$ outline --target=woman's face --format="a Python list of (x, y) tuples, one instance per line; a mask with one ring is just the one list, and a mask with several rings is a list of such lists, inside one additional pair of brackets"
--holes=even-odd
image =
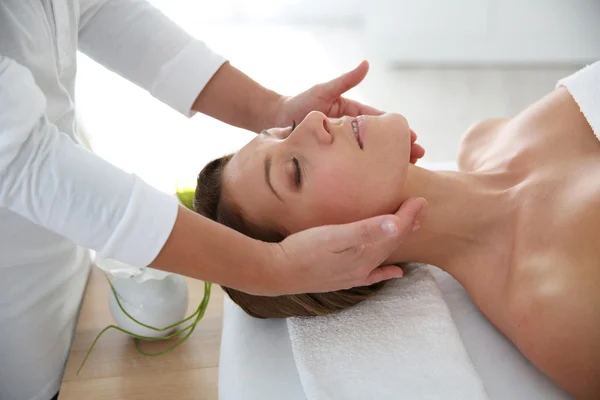
[(411, 154), (411, 132), (405, 118), (398, 114), (387, 114), (376, 117), (367, 116), (331, 119), (318, 112), (312, 112), (292, 131), (292, 127), (271, 129), (260, 134), (238, 152), (227, 165), (223, 174), (223, 196), (226, 202), (239, 208), (246, 219), (263, 227), (275, 230), (283, 234), (289, 234), (315, 226), (350, 222), (377, 215), (396, 212), (405, 197), (405, 181)]

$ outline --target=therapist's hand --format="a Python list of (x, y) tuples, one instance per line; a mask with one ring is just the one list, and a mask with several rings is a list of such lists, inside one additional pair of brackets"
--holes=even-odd
[(325, 83), (318, 84), (307, 90), (295, 96), (287, 97), (282, 97), (275, 112), (275, 118), (273, 126), (282, 127), (291, 125), (293, 121), (299, 122), (303, 120), (306, 115), (312, 111), (320, 111), (329, 117), (336, 118), (344, 116), (373, 115), (381, 115), (382, 112), (374, 108), (346, 98), (342, 97), (343, 94), (360, 83), (365, 77), (369, 68), (368, 62), (363, 61), (353, 70)]
[[(294, 294), (312, 292), (326, 292), (373, 284), (385, 280), (402, 276), (401, 268), (391, 265), (382, 265), (399, 244), (408, 237), (418, 224), (418, 217), (426, 202), (423, 198), (413, 198), (404, 202), (395, 215), (380, 216), (357, 222), (343, 225), (317, 227), (293, 234), (280, 243), (272, 244), (274, 262), (270, 262), (268, 271), (269, 281), (266, 287), (259, 289), (262, 295)], [(274, 293), (271, 288), (277, 288)]]

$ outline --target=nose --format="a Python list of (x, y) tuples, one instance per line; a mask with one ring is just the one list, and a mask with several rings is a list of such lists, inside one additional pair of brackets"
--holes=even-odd
[(316, 111), (311, 111), (298, 126), (291, 135), (292, 138), (301, 142), (307, 141), (315, 142), (322, 146), (328, 146), (332, 144), (333, 138), (328, 128), (328, 118), (323, 113)]

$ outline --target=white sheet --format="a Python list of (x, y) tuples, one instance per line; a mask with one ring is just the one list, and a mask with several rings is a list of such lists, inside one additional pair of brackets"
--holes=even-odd
[(285, 320), (261, 320), (249, 316), (226, 296), (224, 304), (224, 316), (219, 368), (219, 400), (306, 400), (293, 359), (291, 346)]

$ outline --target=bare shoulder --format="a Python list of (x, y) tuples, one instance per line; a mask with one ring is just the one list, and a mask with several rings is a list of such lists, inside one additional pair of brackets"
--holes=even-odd
[(504, 332), (526, 357), (560, 387), (579, 399), (600, 399), (600, 348), (598, 344), (600, 340), (600, 264), (575, 261), (561, 252), (546, 252), (528, 258), (520, 266), (520, 272), (513, 271), (513, 275), (506, 286), (505, 299), (510, 327)]
[(464, 134), (459, 145), (458, 160), (459, 169), (463, 171), (473, 171), (477, 169), (487, 150), (489, 145), (499, 134), (504, 126), (511, 120), (508, 118), (494, 118), (479, 121), (471, 125)]
[(525, 203), (532, 202), (520, 215), (519, 235), (515, 242), (515, 253), (502, 294), (506, 320), (505, 333), (529, 360), (561, 387), (577, 398), (586, 399), (596, 399), (600, 398), (600, 339), (600, 238), (597, 234), (597, 227), (600, 222), (600, 185), (594, 184), (595, 171), (600, 173), (600, 167), (582, 164), (580, 168), (573, 166), (572, 171), (554, 170), (556, 177), (548, 185), (561, 185), (554, 191), (542, 190), (539, 183), (532, 186), (533, 193), (524, 198)]

